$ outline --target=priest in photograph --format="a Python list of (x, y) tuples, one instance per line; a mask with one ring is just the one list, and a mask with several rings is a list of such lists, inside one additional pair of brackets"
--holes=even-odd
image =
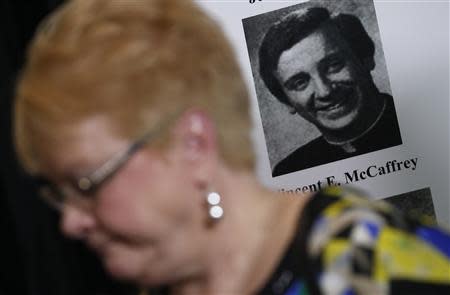
[(260, 75), (266, 86), (277, 99), (288, 106), (291, 114), (299, 115), (317, 127), (322, 135), (299, 147), (275, 165), (272, 172), (272, 176), (277, 176), (402, 144), (400, 132), (392, 96), (379, 91), (370, 72), (375, 68), (375, 48), (374, 43), (357, 17), (349, 14), (339, 14), (332, 17), (326, 8), (310, 7), (293, 11), (271, 26), (264, 37), (259, 50), (259, 67)]

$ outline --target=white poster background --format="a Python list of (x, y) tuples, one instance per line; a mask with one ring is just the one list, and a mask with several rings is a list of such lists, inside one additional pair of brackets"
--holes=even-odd
[(306, 1), (257, 0), (252, 4), (247, 0), (196, 0), (199, 4), (219, 22), (234, 46), (248, 86), (252, 102), (252, 116), (254, 124), (253, 136), (257, 158), (257, 174), (262, 183), (273, 189), (293, 189), (322, 181), (329, 176), (335, 176), (337, 181), (345, 183), (344, 173), (358, 169), (365, 170), (372, 165), (383, 166), (387, 161), (394, 160), (401, 161), (418, 158), (417, 170), (413, 171), (409, 169), (360, 181), (352, 184), (365, 190), (374, 200), (423, 188), (430, 187), (439, 224), (450, 225), (450, 177), (449, 173), (450, 163), (449, 89), (450, 80), (449, 73), (450, 37), (449, 16), (450, 8), (449, 1), (379, 0), (374, 1), (382, 43), (403, 141), (402, 145), (273, 178), (271, 172), (262, 125), (242, 23), (242, 19)]

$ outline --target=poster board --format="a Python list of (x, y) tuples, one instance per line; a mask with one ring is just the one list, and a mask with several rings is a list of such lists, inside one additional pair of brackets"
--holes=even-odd
[[(257, 158), (257, 174), (262, 183), (271, 188), (288, 194), (311, 190), (319, 185), (351, 184), (364, 190), (374, 199), (394, 198), (408, 200), (397, 204), (431, 209), (436, 216), (439, 223), (450, 225), (449, 126), (449, 1), (344, 0), (340, 1), (290, 1), (262, 0), (258, 1), (238, 0), (196, 0), (200, 5), (220, 23), (234, 47), (250, 92), (254, 130), (252, 134)], [(375, 44), (375, 68), (370, 74), (380, 91), (392, 95), (401, 136), (401, 143), (360, 154), (283, 174), (273, 177), (273, 166), (291, 151), (322, 134), (314, 126), (304, 127), (300, 117), (292, 119), (286, 107), (267, 91), (262, 95), (264, 86), (258, 77), (257, 62), (252, 46), (257, 46), (270, 24), (289, 12), (295, 6), (311, 5), (324, 6), (333, 14), (345, 13), (355, 15), (360, 19)], [(273, 126), (264, 121), (269, 117), (275, 117)], [(249, 36), (248, 26), (252, 26), (253, 42)], [(270, 128), (278, 138), (274, 138), (267, 135)], [(380, 167), (384, 167), (385, 173), (380, 173)], [(251, 19), (256, 20), (249, 25)]]

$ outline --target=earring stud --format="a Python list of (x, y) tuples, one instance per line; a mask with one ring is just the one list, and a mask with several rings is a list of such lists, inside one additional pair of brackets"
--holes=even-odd
[(216, 192), (209, 192), (207, 195), (208, 213), (209, 217), (213, 220), (219, 220), (223, 217), (224, 211), (220, 204), (221, 202), (221, 195)]

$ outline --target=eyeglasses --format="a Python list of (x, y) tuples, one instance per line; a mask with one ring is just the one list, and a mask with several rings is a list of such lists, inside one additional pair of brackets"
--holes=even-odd
[(95, 193), (106, 181), (114, 176), (127, 162), (137, 151), (150, 142), (169, 127), (182, 111), (178, 111), (174, 115), (170, 116), (134, 142), (126, 149), (116, 154), (104, 163), (103, 165), (87, 176), (81, 177), (73, 183), (67, 183), (64, 185), (57, 185), (42, 177), (36, 177), (35, 179), (38, 189), (38, 193), (44, 200), (47, 204), (60, 212), (68, 198), (78, 196), (84, 199), (90, 199)]

